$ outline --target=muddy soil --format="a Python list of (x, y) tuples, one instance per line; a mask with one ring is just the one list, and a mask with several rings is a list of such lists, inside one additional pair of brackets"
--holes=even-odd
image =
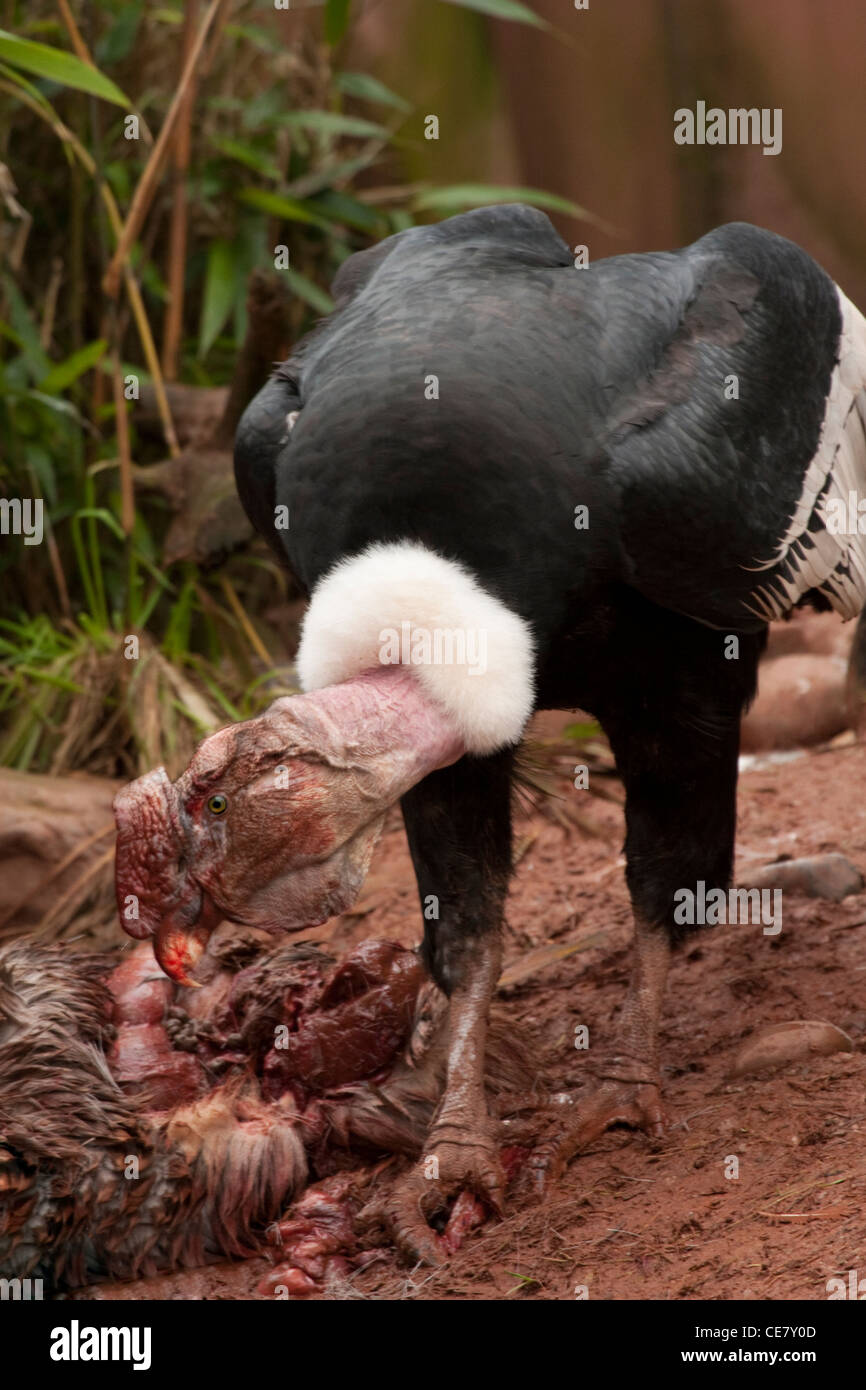
[[(669, 1129), (662, 1141), (617, 1128), (574, 1161), (542, 1205), (517, 1191), (502, 1222), (486, 1224), (442, 1269), (407, 1270), (392, 1257), (329, 1288), (321, 1298), (430, 1299), (573, 1299), (584, 1289), (592, 1299), (827, 1299), (827, 1281), (866, 1266), (866, 892), (837, 903), (785, 895), (782, 933), (766, 936), (759, 926), (698, 927), (674, 962), (662, 1032), (663, 1073)], [(509, 905), (505, 964), (528, 973), (501, 991), (514, 1015), (539, 1037), (539, 1088), (548, 1094), (579, 1089), (588, 1055), (574, 1047), (575, 1025), (588, 1025), (591, 1047), (610, 1037), (625, 993), (629, 966), (630, 917), (621, 854), (623, 815), (619, 803), (573, 790), (563, 768), (557, 784), (567, 805), (582, 797), (583, 828), (564, 829), (546, 799), (517, 813), (518, 868)], [(850, 745), (805, 753), (787, 762), (760, 764), (740, 777), (738, 867), (743, 870), (777, 858), (840, 851), (866, 870), (866, 746)], [(411, 946), (421, 935), (414, 883), (399, 814), (392, 813), (357, 909), (309, 935), (343, 949), (365, 937), (389, 937)], [(825, 1019), (851, 1034), (856, 1050), (794, 1064), (772, 1074), (730, 1078), (732, 1060), (743, 1041), (763, 1026), (798, 1019)], [(267, 1266), (260, 1259), (83, 1292), (82, 1297), (249, 1299)], [(559, 958), (543, 965), (537, 955), (541, 947), (558, 948)], [(390, 1182), (400, 1165), (396, 1159), (375, 1181)]]

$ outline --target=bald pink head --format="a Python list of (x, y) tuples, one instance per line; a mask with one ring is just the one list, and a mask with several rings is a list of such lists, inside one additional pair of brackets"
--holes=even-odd
[(274, 932), (293, 932), (313, 927), (351, 906), (362, 884), (388, 807), (431, 771), (456, 761), (465, 749), (444, 713), (426, 697), (411, 671), (391, 666), (312, 694), (277, 700), (261, 717), (223, 729), (202, 742), (185, 772), (172, 784), (161, 768), (122, 788), (113, 803), (117, 825), (116, 894), (122, 927), (133, 937), (153, 936), (156, 957), (167, 974), (185, 984), (214, 927), (224, 918)]

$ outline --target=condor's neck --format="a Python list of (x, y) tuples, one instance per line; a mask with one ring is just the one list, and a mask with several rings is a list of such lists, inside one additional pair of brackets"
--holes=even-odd
[(466, 751), (463, 738), (444, 708), (429, 696), (412, 670), (399, 666), (386, 666), (322, 689), (290, 699), (292, 722), (309, 734), (311, 747), (321, 750), (332, 766), (376, 771), (375, 799), (388, 806), (431, 772), (455, 763)]

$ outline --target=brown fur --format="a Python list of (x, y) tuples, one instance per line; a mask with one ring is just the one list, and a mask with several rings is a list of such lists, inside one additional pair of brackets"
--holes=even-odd
[[(196, 1266), (222, 1254), (250, 1253), (256, 1246), (255, 1233), (271, 1222), (306, 1181), (307, 1165), (291, 1104), (264, 1106), (253, 1082), (222, 1087), (194, 1105), (152, 1117), (125, 1096), (110, 1074), (102, 1050), (112, 1001), (98, 976), (105, 966), (98, 958), (73, 955), (60, 949), (21, 944), (0, 949), (0, 1276), (39, 1276), (73, 1287), (100, 1278), (132, 1278), (183, 1265)], [(139, 1177), (125, 1177), (130, 1158), (138, 1159)]]
[[(241, 1256), (255, 1251), (265, 1227), (276, 1219), (307, 1182), (308, 1166), (302, 1138), (305, 1133), (290, 1097), (265, 1105), (252, 1076), (230, 1082), (194, 1103), (163, 1114), (148, 1114), (141, 1097), (128, 1099), (110, 1073), (102, 1050), (110, 1035), (111, 998), (101, 978), (110, 967), (105, 958), (22, 942), (0, 948), (0, 1277), (43, 1277), (52, 1286), (75, 1287), (102, 1279), (131, 1279), (178, 1267), (194, 1267), (224, 1255)], [(410, 1041), (388, 1077), (379, 1086), (362, 1082), (328, 1095), (321, 1103), (328, 1141), (338, 1146), (418, 1154), (444, 1087), (446, 999), (433, 985), (425, 985), (419, 994)], [(303, 943), (264, 955), (247, 977), (262, 1010), (251, 1014), (253, 1034), (272, 1023), (277, 1000), (296, 979), (299, 966), (330, 967), (330, 958)], [(488, 1047), (487, 1082), (490, 1099), (524, 1092), (531, 1083), (526, 1058), (532, 1055), (526, 1037), (494, 1006)], [(130, 1157), (138, 1159), (139, 1177), (125, 1177)]]

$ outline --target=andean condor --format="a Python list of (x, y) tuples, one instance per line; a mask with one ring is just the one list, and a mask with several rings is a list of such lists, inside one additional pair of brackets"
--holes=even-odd
[[(439, 1158), (438, 1183), (421, 1164), (398, 1189), (386, 1213), (401, 1246), (432, 1261), (439, 1249), (425, 1220), (467, 1184), (499, 1207), (503, 1183), (482, 1084), (487, 1013), (500, 969), (500, 930), (511, 868), (510, 795), (516, 748), (533, 709), (581, 707), (599, 717), (626, 789), (627, 877), (635, 918), (634, 972), (615, 1040), (596, 1067), (597, 1089), (555, 1149), (536, 1158), (554, 1168), (612, 1122), (661, 1127), (657, 1030), (670, 951), (684, 931), (674, 920), (674, 893), (691, 885), (726, 888), (732, 871), (739, 720), (753, 693), (767, 622), (803, 600), (853, 616), (866, 596), (864, 536), (837, 524), (866, 471), (866, 321), (819, 266), (791, 241), (742, 223), (723, 226), (678, 252), (617, 256), (580, 269), (546, 217), (524, 206), (499, 206), (400, 233), (347, 260), (335, 279), (336, 308), (247, 407), (236, 437), (236, 479), (244, 507), (310, 596), (297, 663), (304, 696), (278, 702), (263, 718), (208, 738), (176, 786), (157, 772), (119, 797), (118, 894), (138, 893), (142, 915), (126, 929), (155, 937), (159, 959), (183, 979), (221, 915), (276, 931), (300, 929), (346, 907), (361, 883), (385, 808), (400, 798), (422, 903), (425, 964), (451, 1001), (447, 1084), (424, 1151)], [(289, 764), (288, 786), (277, 794), (274, 773)]]

